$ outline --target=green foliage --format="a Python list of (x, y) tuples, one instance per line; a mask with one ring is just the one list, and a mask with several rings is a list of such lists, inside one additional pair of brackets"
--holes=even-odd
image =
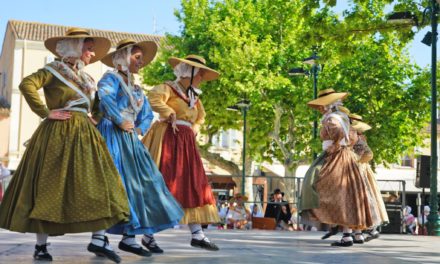
[[(427, 73), (418, 68), (409, 61), (406, 46), (414, 34), (409, 27), (394, 29), (386, 22), (384, 9), (393, 1), (385, 0), (352, 0), (341, 16), (332, 11), (337, 2), (330, 0), (322, 2), (315, 0), (182, 0), (182, 9), (174, 13), (183, 26), (180, 36), (167, 36), (158, 59), (144, 70), (145, 83), (154, 84), (173, 78), (171, 69), (166, 61), (171, 56), (184, 56), (188, 54), (198, 54), (205, 57), (209, 65), (222, 73), (219, 80), (204, 84), (202, 98), (208, 115), (203, 132), (211, 135), (229, 128), (241, 129), (243, 119), (239, 113), (226, 111), (226, 107), (232, 105), (245, 96), (253, 103), (248, 113), (248, 152), (255, 161), (271, 161), (276, 159), (293, 168), (302, 162), (310, 161), (311, 151), (320, 152), (320, 140), (312, 141), (312, 123), (321, 117), (305, 105), (313, 96), (311, 79), (288, 76), (288, 71), (294, 67), (300, 67), (302, 59), (311, 56), (313, 49), (317, 50), (324, 66), (317, 86), (321, 88), (334, 87), (340, 91), (349, 91), (351, 95), (346, 103), (349, 108), (362, 115), (375, 129), (368, 133), (370, 145), (375, 152), (376, 162), (394, 162), (403, 153), (411, 150), (422, 142), (423, 136), (420, 132), (426, 125), (429, 117), (429, 82)], [(397, 8), (414, 7), (415, 1), (401, 0), (395, 2)]]

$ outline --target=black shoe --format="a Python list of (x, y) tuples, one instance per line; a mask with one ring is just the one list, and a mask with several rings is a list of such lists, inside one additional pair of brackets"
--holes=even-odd
[(331, 243), (331, 246), (346, 247), (354, 246), (353, 245), (353, 241), (346, 241), (342, 239), (339, 241)]
[(367, 234), (369, 235), (365, 238), (365, 242), (368, 242), (374, 239), (380, 238), (379, 237), (379, 233), (377, 233), (373, 235), (370, 233)]
[(325, 235), (320, 238), (322, 239), (326, 239), (332, 236), (337, 234), (339, 232), (339, 228), (337, 225), (336, 227), (332, 227)]
[(96, 239), (99, 240), (104, 241), (104, 245), (102, 246), (98, 246), (90, 242), (87, 248), (88, 251), (95, 254), (96, 256), (105, 257), (112, 261), (116, 263), (120, 263), (121, 262), (121, 258), (112, 250), (107, 249), (106, 246), (109, 245), (109, 241), (107, 236), (99, 235), (92, 235), (92, 239)]
[(121, 241), (122, 242), (119, 242), (118, 248), (121, 250), (135, 254), (140, 256), (149, 257), (153, 254), (152, 253), (146, 250), (145, 250), (141, 247), (140, 246), (136, 247), (131, 246), (126, 244)]
[(190, 244), (192, 245), (190, 246), (201, 248), (212, 251), (218, 251), (219, 249), (217, 245), (204, 239), (200, 240), (194, 239), (192, 239)]
[(53, 260), (52, 256), (48, 253), (47, 248), (47, 244), (42, 244), (44, 245), (36, 245), (35, 247), (35, 251), (33, 257), (35, 260), (44, 261), (51, 261)]
[(155, 253), (159, 254), (164, 253), (164, 252), (156, 243), (154, 238), (151, 238), (149, 243), (147, 243), (142, 237), (142, 245), (144, 245), (151, 253)]
[(354, 235), (352, 235), (353, 241), (353, 243), (358, 244), (363, 244), (365, 239), (356, 239), (356, 236), (361, 236), (363, 237), (362, 233), (358, 233)]

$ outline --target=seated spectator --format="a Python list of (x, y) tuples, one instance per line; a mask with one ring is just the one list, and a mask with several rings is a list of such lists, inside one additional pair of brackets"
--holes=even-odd
[[(244, 202), (248, 200), (247, 196), (245, 196), (239, 193), (236, 193), (232, 199), (231, 197), (229, 209), (227, 212), (226, 217), (227, 226), (228, 228), (239, 229), (248, 229), (250, 228), (249, 224), (250, 220), (250, 214), (249, 210), (245, 208), (244, 203)], [(233, 206), (230, 205), (233, 204)]]
[(231, 198), (231, 201), (225, 202), (227, 203), (223, 203), (219, 209), (220, 227), (221, 225), (220, 229), (226, 229), (227, 227), (227, 222), (226, 218), (229, 213), (230, 208), (232, 208), (234, 207), (234, 203)]
[(300, 231), (302, 231), (302, 229), (300, 225), (298, 223), (298, 213), (297, 208), (292, 208), (291, 211), (291, 217), (290, 222), (292, 226), (293, 230)]
[(428, 215), (429, 217), (430, 211), (430, 207), (426, 205), (424, 207), (423, 214), (417, 218), (417, 227), (415, 233), (419, 235), (427, 235)]
[(291, 211), (288, 202), (283, 200), (284, 193), (279, 189), (278, 188), (274, 190), (274, 201), (268, 203), (264, 217), (266, 217), (275, 218), (277, 225), (278, 229), (283, 230), (293, 230), (293, 229), (290, 225), (289, 227), (291, 217), (292, 217)]
[(251, 217), (264, 217), (263, 213), (262, 212), (262, 211), (257, 204), (253, 204), (251, 207)]
[(417, 233), (415, 233), (415, 229), (417, 225), (417, 221), (413, 214), (411, 214), (412, 209), (410, 206), (406, 206), (403, 211), (403, 217), (402, 221), (404, 225), (405, 230), (413, 235)]

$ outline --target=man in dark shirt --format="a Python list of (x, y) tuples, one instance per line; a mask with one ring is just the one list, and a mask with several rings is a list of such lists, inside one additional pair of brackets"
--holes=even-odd
[(284, 193), (278, 188), (274, 190), (274, 201), (269, 203), (266, 208), (265, 214), (264, 217), (275, 218), (277, 223), (277, 226), (282, 228), (283, 230), (288, 225), (292, 215), (291, 214), (290, 206), (289, 206), (288, 202), (283, 200)]

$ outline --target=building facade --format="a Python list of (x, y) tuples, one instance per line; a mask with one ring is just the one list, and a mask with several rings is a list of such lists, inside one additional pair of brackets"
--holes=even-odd
[[(11, 117), (0, 122), (0, 157), (5, 157), (9, 160), (8, 168), (15, 169), (23, 153), (25, 148), (23, 144), (30, 138), (37, 127), (42, 120), (35, 114), (31, 110), (18, 89), (19, 84), (24, 77), (36, 71), (55, 59), (54, 55), (44, 47), (44, 40), (51, 37), (64, 35), (69, 26), (53, 25), (40, 23), (10, 20), (8, 23), (4, 38), (0, 61), (0, 95), (5, 97), (11, 103)], [(152, 35), (108, 31), (92, 29), (86, 29), (93, 35), (106, 37), (111, 40), (113, 50), (118, 42), (123, 39), (130, 38), (136, 41), (154, 41), (159, 44), (161, 37)], [(100, 62), (98, 62), (84, 68), (95, 80), (99, 80), (101, 77), (109, 68)], [(41, 98), (44, 100), (43, 90), (41, 88), (40, 92)]]

